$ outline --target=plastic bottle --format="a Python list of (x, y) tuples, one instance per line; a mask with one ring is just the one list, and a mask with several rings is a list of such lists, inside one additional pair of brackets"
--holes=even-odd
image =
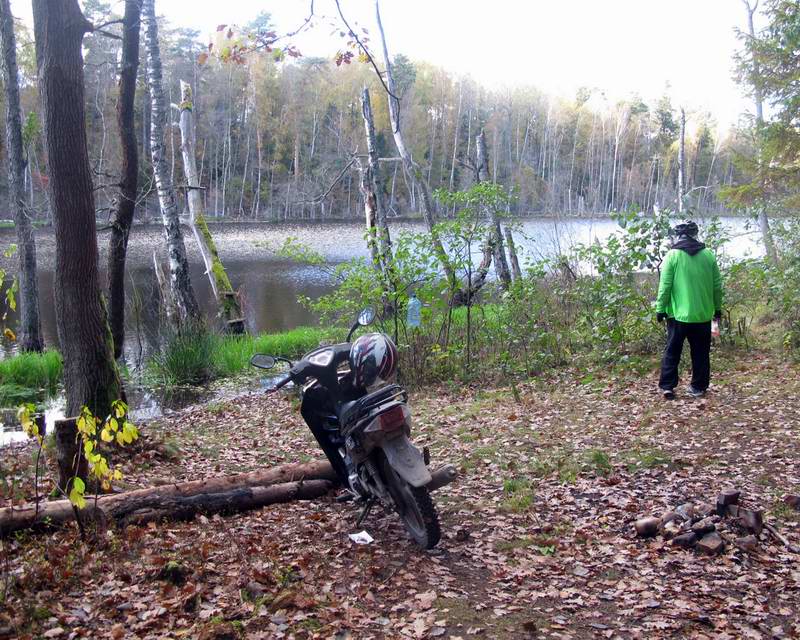
[(419, 327), (421, 323), (421, 314), (422, 304), (415, 294), (412, 294), (408, 301), (407, 308), (407, 326), (413, 328)]

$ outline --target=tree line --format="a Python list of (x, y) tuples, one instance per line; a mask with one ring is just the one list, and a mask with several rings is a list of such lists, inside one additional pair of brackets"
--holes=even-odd
[[(176, 107), (180, 102), (180, 82), (189, 82), (193, 93), (199, 182), (206, 212), (215, 217), (258, 219), (320, 219), (360, 217), (363, 205), (357, 172), (351, 171), (353, 155), (366, 153), (359, 98), (363, 85), (372, 88), (377, 149), (386, 176), (383, 187), (389, 216), (419, 213), (421, 194), (400, 161), (396, 163), (387, 97), (369, 66), (317, 58), (276, 59), (274, 52), (249, 51), (239, 65), (206, 56), (208, 45), (194, 30), (173, 27), (159, 18), (165, 100)], [(514, 192), (513, 214), (560, 213), (584, 215), (633, 209), (677, 208), (682, 109), (666, 95), (651, 105), (636, 96), (620, 101), (609, 100), (599, 89), (582, 89), (571, 99), (554, 97), (531, 86), (491, 90), (473, 79), (397, 54), (393, 61), (402, 124), (409, 153), (421, 167), (431, 188), (459, 189), (473, 183), (477, 169), (475, 135), (484, 128), (492, 164), (491, 180)], [(92, 0), (84, 4), (84, 14), (92, 24), (115, 23), (85, 37), (85, 99), (90, 162), (96, 184), (98, 218), (109, 217), (125, 152), (114, 130), (122, 55), (122, 27), (110, 4)], [(711, 114), (691, 111), (685, 115), (683, 190), (685, 204), (696, 211), (718, 213), (725, 207), (718, 197), (719, 188), (742, 181), (742, 170), (735, 162), (735, 150), (750, 143), (739, 131), (719, 132)], [(38, 123), (38, 88), (29, 34), (19, 25), (22, 108), (27, 129), (26, 149), (30, 158), (25, 177), (25, 191), (37, 218), (50, 217), (45, 188), (49, 173)], [(136, 202), (136, 219), (147, 221), (157, 214), (154, 177), (150, 160), (151, 118), (145, 60), (137, 72), (137, 97), (133, 107), (141, 177)], [(164, 142), (170, 177), (183, 176), (177, 109), (170, 107)], [(268, 14), (261, 14), (243, 28), (262, 32), (273, 28)], [(183, 203), (187, 193), (178, 179), (178, 195)]]

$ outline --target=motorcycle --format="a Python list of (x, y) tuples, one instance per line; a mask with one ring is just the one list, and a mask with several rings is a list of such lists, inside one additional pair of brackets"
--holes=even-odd
[[(372, 324), (375, 316), (374, 309), (361, 310), (344, 343), (321, 347), (306, 354), (297, 362), (258, 353), (251, 358), (251, 365), (264, 370), (272, 369), (279, 362), (289, 364), (289, 370), (277, 379), (270, 390), (276, 391), (291, 382), (301, 388), (301, 414), (331, 463), (342, 485), (348, 492), (344, 497), (364, 504), (356, 526), (360, 526), (376, 502), (398, 513), (412, 539), (423, 549), (434, 548), (442, 535), (437, 511), (429, 492), (455, 478), (455, 469), (442, 467), (435, 480), (427, 466), (427, 449), (424, 454), (410, 441), (411, 415), (407, 402), (407, 392), (399, 385), (379, 379), (375, 385), (359, 384), (358, 368), (352, 366), (351, 353), (359, 349), (350, 341), (357, 329)], [(374, 336), (388, 341), (382, 334), (370, 334), (358, 339), (364, 340)]]

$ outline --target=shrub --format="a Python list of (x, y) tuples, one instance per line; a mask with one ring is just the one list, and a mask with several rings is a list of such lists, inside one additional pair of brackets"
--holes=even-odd
[(186, 327), (180, 332), (172, 333), (164, 342), (159, 352), (153, 355), (149, 364), (149, 370), (158, 381), (167, 386), (202, 384), (212, 379), (216, 373), (214, 365), (214, 349), (216, 342), (215, 336), (204, 326)]

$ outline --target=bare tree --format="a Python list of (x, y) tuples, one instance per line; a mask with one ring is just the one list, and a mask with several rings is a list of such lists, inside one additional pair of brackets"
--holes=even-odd
[(32, 224), (26, 208), (24, 187), (26, 164), (23, 147), (23, 143), (14, 21), (10, 8), (10, 0), (0, 0), (0, 45), (2, 49), (2, 66), (6, 103), (6, 135), (8, 150), (8, 169), (10, 202), (19, 246), (19, 303), (20, 311), (19, 344), (22, 351), (41, 351), (43, 347), (39, 310), (36, 249)]
[(108, 271), (110, 306), (110, 324), (114, 342), (114, 354), (117, 359), (123, 355), (125, 332), (125, 266), (128, 241), (136, 204), (138, 173), (138, 153), (134, 113), (136, 86), (139, 60), (141, 0), (126, 0), (123, 22), (123, 37), (121, 67), (119, 78), (119, 96), (117, 104), (117, 119), (122, 157), (120, 189), (112, 212), (111, 233), (109, 244)]
[(164, 146), (164, 131), (168, 116), (166, 109), (162, 80), (162, 67), (155, 10), (155, 0), (143, 0), (142, 11), (146, 26), (146, 45), (148, 61), (148, 85), (151, 96), (151, 139), (150, 144), (152, 161), (169, 256), (170, 290), (177, 316), (175, 320), (180, 324), (199, 319), (200, 311), (191, 282), (183, 235), (180, 224), (176, 195), (171, 177)]
[(679, 214), (683, 214), (684, 206), (685, 182), (685, 126), (686, 122), (685, 111), (682, 106), (680, 109), (680, 125), (678, 145), (678, 161), (677, 210)]
[(361, 100), (362, 114), (364, 121), (368, 155), (365, 175), (369, 193), (368, 202), (364, 204), (372, 211), (366, 215), (373, 219), (376, 227), (378, 260), (381, 270), (385, 272), (391, 261), (392, 252), (390, 235), (383, 196), (383, 191), (373, 117), (369, 89), (365, 86), (362, 90)]
[(196, 163), (196, 150), (193, 111), (193, 97), (191, 87), (188, 83), (181, 81), (180, 126), (182, 159), (187, 182), (187, 197), (190, 215), (190, 224), (202, 256), (213, 293), (218, 302), (220, 312), (226, 320), (228, 329), (236, 333), (241, 333), (244, 327), (239, 299), (231, 284), (220, 258), (212, 236), (206, 222), (199, 174)]
[[(763, 97), (760, 85), (760, 68), (757, 58), (753, 57), (753, 84), (756, 113), (756, 125), (758, 141), (757, 151), (759, 172), (762, 172), (762, 140), (764, 120), (763, 115)], [(758, 209), (758, 220), (767, 257), (774, 265), (778, 259), (776, 248), (772, 237), (768, 214), (763, 204)], [(747, 11), (748, 27), (748, 34), (751, 40), (755, 40), (754, 15), (758, 8), (759, 0), (755, 0), (751, 6), (750, 0), (742, 0)]]
[(385, 71), (385, 82), (393, 137), (405, 170), (421, 195), (422, 201), (422, 213), (432, 238), (433, 247), (449, 281), (454, 284), (456, 280), (454, 270), (444, 247), (435, 227), (435, 207), (429, 183), (425, 178), (422, 170), (414, 160), (405, 143), (401, 130), (400, 113), (400, 105), (380, 13), (379, 0), (375, 0), (376, 19), (381, 40)]

